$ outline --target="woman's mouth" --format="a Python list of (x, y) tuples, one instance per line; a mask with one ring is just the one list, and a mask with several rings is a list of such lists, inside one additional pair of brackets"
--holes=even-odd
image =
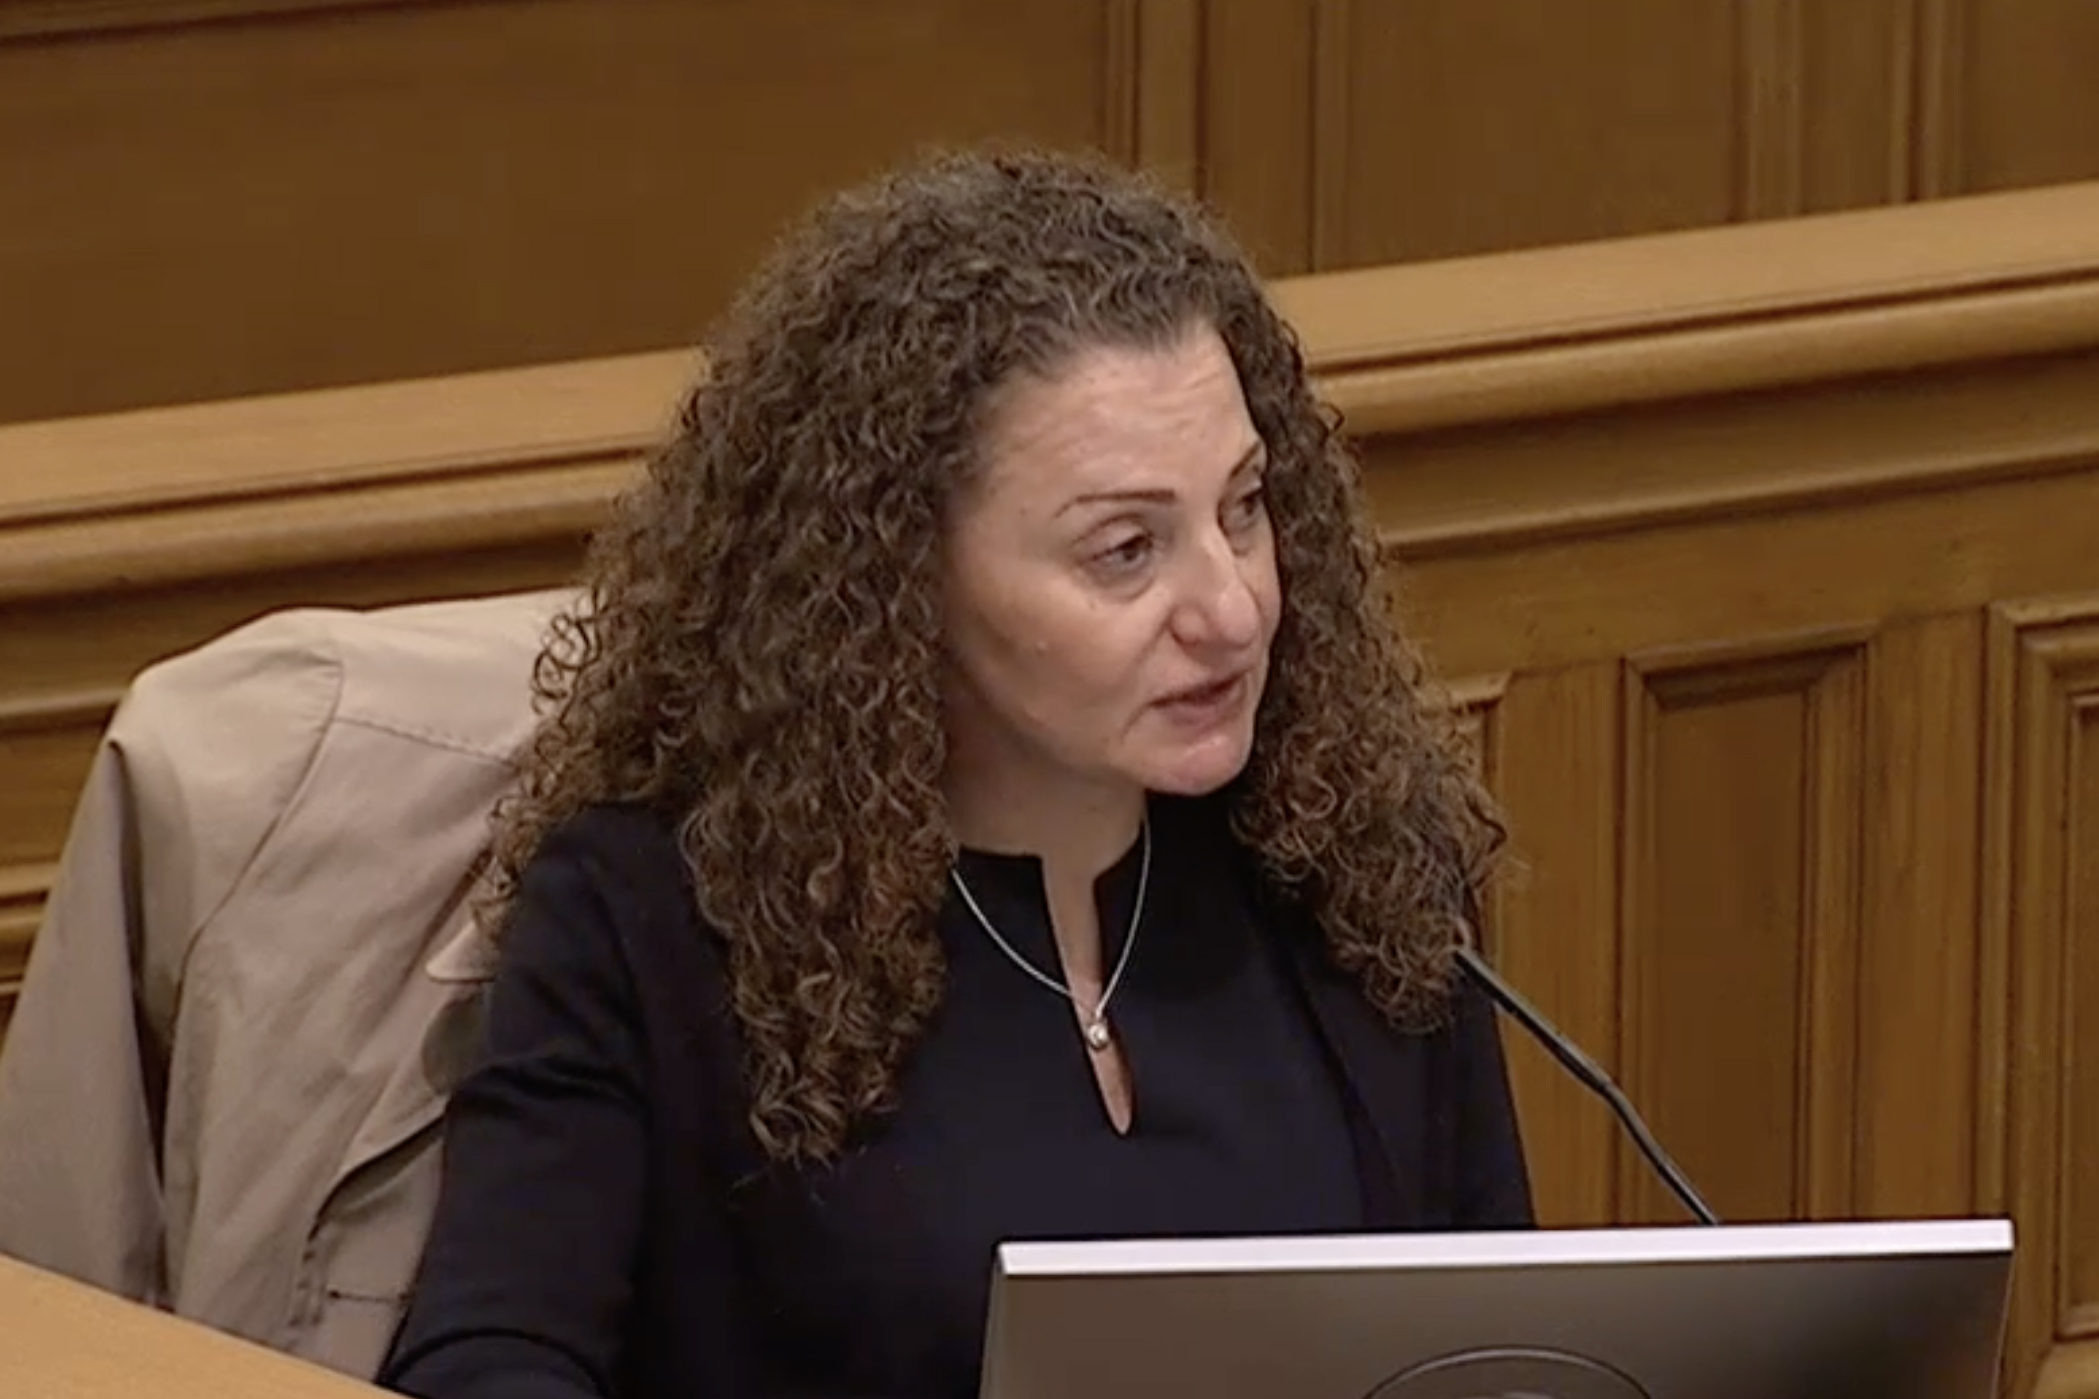
[(1246, 688), (1247, 672), (1240, 672), (1214, 682), (1176, 692), (1160, 702), (1160, 707), (1180, 721), (1195, 723), (1211, 721), (1235, 709)]

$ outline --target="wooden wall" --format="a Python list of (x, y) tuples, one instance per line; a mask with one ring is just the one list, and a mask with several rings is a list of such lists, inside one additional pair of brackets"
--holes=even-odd
[(818, 193), (931, 143), (1003, 136), (1103, 149), (1197, 187), (1229, 213), (1274, 275), (1474, 253), (2099, 176), (2099, 6), (2080, 0), (1083, 0), (30, 0), (0, 3), (0, 422), (690, 345), (781, 220)]
[[(1484, 761), (1508, 806), (1521, 862), (1495, 908), (1492, 933), (1504, 967), (1612, 1068), (1725, 1218), (1742, 1220), (2013, 1213), (2022, 1250), (2010, 1393), (2099, 1396), (2099, 691), (2099, 184), (2061, 190), (1311, 279), (1281, 289), (1367, 452), (1379, 519), (1405, 588), (1404, 614), (1470, 711)], [(1518, 1082), (1546, 1212), (1561, 1223), (1681, 1218), (1603, 1111), (1529, 1046), (1518, 1047)]]
[[(1276, 289), (1359, 442), (1409, 625), (1450, 680), (1511, 815), (1520, 864), (1497, 897), (1489, 933), (1504, 968), (1614, 1071), (1724, 1215), (1735, 1220), (2012, 1213), (2021, 1235), (2010, 1394), (2099, 1397), (2099, 678), (2099, 183), (2054, 190), (1290, 280)], [(296, 602), (402, 599), (534, 585), (562, 577), (603, 500), (658, 431), (692, 361), (669, 353), (0, 429), (0, 639), (0, 978), (20, 963), (95, 733), (135, 668), (261, 611)], [(1521, 1042), (1515, 1070), (1544, 1212), (1558, 1225), (1676, 1217), (1602, 1110)]]

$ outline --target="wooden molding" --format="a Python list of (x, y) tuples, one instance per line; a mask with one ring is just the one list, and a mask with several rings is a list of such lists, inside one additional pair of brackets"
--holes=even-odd
[(161, 29), (203, 23), (318, 15), (336, 12), (428, 4), (433, 0), (0, 0), (0, 42), (113, 31)]
[[(1424, 433), (1491, 419), (1511, 421), (1822, 381), (1845, 382), (2012, 356), (2099, 350), (2099, 182), (2030, 192), (1473, 259), (1289, 279), (1274, 288), (1326, 393), (1365, 439)], [(675, 351), (0, 428), (0, 604), (393, 553), (487, 548), (581, 535), (662, 431), (701, 360)], [(2099, 454), (2099, 424), (2041, 416), (1973, 444), (1858, 453), (1812, 467), (1760, 454), (1721, 479), (1636, 482), (1571, 503), (1509, 497), (1468, 504), (1454, 516), (1400, 509), (1394, 544), (1413, 554), (1946, 487), (1982, 478), (2075, 471)], [(1144, 9), (1131, 17), (1185, 38), (1187, 12)]]
[(0, 991), (19, 981), (25, 969), (30, 947), (42, 916), (43, 907), (56, 878), (57, 866), (49, 862), (0, 869)]
[(1360, 436), (1524, 419), (2045, 352), (2099, 343), (2099, 181), (2041, 190), (1317, 276), (1278, 284), (1277, 300), (1301, 332), (1328, 393)]
[[(87, 727), (102, 728), (124, 695), (121, 688), (93, 687), (71, 692), (15, 694), (0, 693), (0, 737), (47, 730)], [(0, 877), (0, 898), (5, 898), (6, 882)]]
[(602, 360), (0, 428), (0, 546), (0, 603), (391, 554), (487, 547), (583, 534), (663, 430), (700, 361), (685, 351)]
[(1964, 97), (1966, 66), (1969, 54), (1969, 0), (1916, 0), (1912, 82), (1917, 95), (1912, 133), (1911, 187), (1915, 199), (1937, 199), (1956, 192), (1965, 184), (1964, 126), (1966, 115)]

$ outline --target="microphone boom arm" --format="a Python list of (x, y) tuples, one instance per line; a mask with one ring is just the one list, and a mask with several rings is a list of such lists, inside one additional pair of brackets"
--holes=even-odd
[(1459, 945), (1456, 954), (1463, 967), (1500, 1007), (1518, 1021), (1567, 1071), (1606, 1102), (1648, 1162), (1676, 1197), (1704, 1225), (1719, 1225), (1719, 1219), (1653, 1135), (1642, 1118), (1609, 1075), (1527, 1001), (1469, 945)]

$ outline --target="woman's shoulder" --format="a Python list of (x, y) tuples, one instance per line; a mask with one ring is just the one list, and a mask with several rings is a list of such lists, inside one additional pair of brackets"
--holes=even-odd
[(703, 932), (675, 817), (641, 804), (606, 803), (586, 806), (552, 825), (520, 872), (510, 905), (506, 944), (539, 945), (549, 934), (576, 954), (617, 955), (637, 981), (644, 981), (669, 958), (687, 959), (712, 944)]
[(587, 805), (550, 826), (520, 877), (521, 885), (544, 880), (551, 874), (562, 876), (565, 883), (610, 884), (638, 895), (689, 894), (689, 877), (674, 817), (641, 803), (607, 803)]

